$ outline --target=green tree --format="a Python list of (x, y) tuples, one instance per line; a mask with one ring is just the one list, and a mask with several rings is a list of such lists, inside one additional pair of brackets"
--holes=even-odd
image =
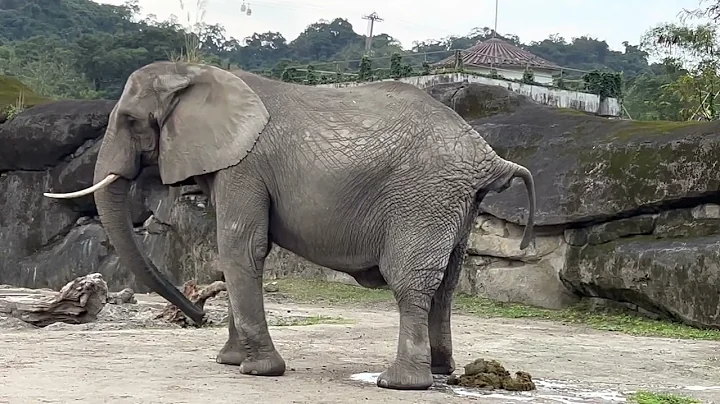
[(681, 120), (680, 112), (682, 105), (678, 94), (668, 90), (668, 86), (686, 73), (674, 59), (669, 58), (658, 64), (654, 64), (649, 71), (640, 74), (627, 84), (623, 99), (623, 104), (631, 118), (638, 120)]
[(523, 73), (521, 81), (526, 84), (534, 84), (535, 82), (535, 78), (534, 73), (532, 69), (528, 67), (527, 66)]
[(392, 78), (399, 78), (403, 76), (403, 71), (402, 58), (399, 53), (393, 53), (390, 60), (390, 70)]
[[(705, 8), (683, 11), (679, 22), (662, 23), (648, 30), (644, 36), (641, 45), (651, 54), (673, 61), (679, 68), (675, 70), (684, 72), (661, 87), (664, 97), (676, 101), (680, 120), (694, 119), (717, 120), (720, 108), (720, 80), (718, 73), (720, 66), (720, 42), (720, 26), (718, 22), (718, 2), (714, 2)], [(698, 24), (690, 24), (693, 20), (710, 16), (710, 21)]]
[(367, 81), (372, 79), (372, 62), (368, 56), (363, 56), (361, 61), (359, 70), (358, 75), (358, 81)]
[(307, 66), (307, 72), (305, 80), (305, 83), (309, 85), (313, 85), (318, 84), (318, 78), (315, 67), (311, 64)]

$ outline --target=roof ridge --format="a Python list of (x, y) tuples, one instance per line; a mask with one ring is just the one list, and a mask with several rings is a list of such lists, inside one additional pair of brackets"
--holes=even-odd
[[(464, 66), (520, 66), (541, 67), (553, 69), (559, 69), (559, 66), (503, 39), (495, 37), (484, 40), (480, 40), (473, 46), (461, 52), (462, 61)], [(455, 56), (451, 55), (436, 64), (443, 65), (454, 62)]]

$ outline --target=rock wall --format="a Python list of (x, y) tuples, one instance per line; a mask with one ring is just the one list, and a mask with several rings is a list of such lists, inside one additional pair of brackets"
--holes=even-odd
[[(449, 83), (427, 88), (428, 93), (458, 111), (502, 156), (527, 166), (535, 175), (538, 198), (536, 244), (525, 251), (518, 250), (527, 211), (526, 196), (520, 181), (501, 194), (488, 194), (474, 228), (463, 267), (460, 291), (498, 300), (558, 309), (589, 299), (594, 303), (621, 305), (652, 316), (676, 319), (697, 326), (720, 328), (720, 205), (720, 171), (716, 167), (720, 151), (717, 123), (646, 123), (610, 120), (573, 111), (545, 107), (500, 87), (474, 84)], [(92, 197), (67, 201), (44, 198), (42, 193), (48, 190), (64, 192), (91, 185), (95, 159), (113, 101), (63, 101), (34, 107), (0, 127), (0, 283), (29, 287), (58, 288), (75, 277), (96, 271), (102, 273), (113, 291), (129, 286), (139, 291), (147, 291), (120, 262), (97, 219)], [(217, 279), (214, 212), (198, 189), (190, 186), (167, 188), (148, 169), (132, 187), (133, 213), (136, 235), (146, 253), (176, 285), (192, 277), (204, 282)], [(266, 264), (266, 277), (301, 276), (355, 283), (349, 276), (317, 266), (279, 248), (274, 248)]]
[[(482, 273), (479, 292), (501, 300), (519, 301), (553, 307), (573, 301), (542, 280), (556, 277), (574, 295), (626, 306), (649, 315), (676, 319), (695, 326), (720, 328), (720, 200), (720, 122), (641, 122), (605, 119), (573, 111), (547, 108), (502, 90), (455, 83), (436, 86), (428, 90), (432, 95), (457, 111), (504, 157), (526, 166), (534, 173), (538, 195), (537, 222), (539, 226), (537, 248), (528, 250), (527, 255), (506, 251), (500, 241), (489, 241), (486, 235), (478, 245), (493, 246), (491, 251), (475, 251), (484, 256), (495, 256), (513, 261), (515, 265), (475, 266)], [(488, 195), (482, 206), (485, 214), (504, 222), (506, 227), (524, 222), (526, 198), (523, 184), (516, 183), (503, 193)], [(539, 276), (533, 282), (536, 296), (524, 295), (525, 287), (507, 287), (510, 281), (523, 286), (523, 278), (508, 279), (515, 272)], [(519, 237), (519, 229), (514, 231), (511, 247)]]

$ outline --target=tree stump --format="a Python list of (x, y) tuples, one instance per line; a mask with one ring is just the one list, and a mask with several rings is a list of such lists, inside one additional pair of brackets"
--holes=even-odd
[[(222, 281), (216, 281), (199, 291), (196, 280), (189, 280), (183, 284), (183, 293), (188, 299), (202, 310), (207, 300), (218, 295), (221, 291), (226, 291), (226, 284)], [(175, 305), (168, 303), (159, 315), (156, 316), (157, 319), (163, 319), (169, 322), (179, 324), (184, 327), (193, 324)]]
[(47, 289), (0, 288), (0, 314), (16, 318), (33, 325), (43, 327), (58, 322), (62, 322), (70, 324), (80, 324), (96, 321), (98, 313), (102, 310), (107, 301), (108, 290), (107, 285), (100, 273), (93, 273), (83, 277), (79, 277), (68, 283), (58, 292)]

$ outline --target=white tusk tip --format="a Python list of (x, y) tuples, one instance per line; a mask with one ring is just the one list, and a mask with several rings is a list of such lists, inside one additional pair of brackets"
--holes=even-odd
[(59, 193), (42, 193), (46, 197), (60, 199), (69, 199), (76, 198), (94, 193), (96, 191), (108, 185), (120, 177), (114, 174), (110, 174), (100, 182), (86, 189), (74, 192), (58, 194)]

